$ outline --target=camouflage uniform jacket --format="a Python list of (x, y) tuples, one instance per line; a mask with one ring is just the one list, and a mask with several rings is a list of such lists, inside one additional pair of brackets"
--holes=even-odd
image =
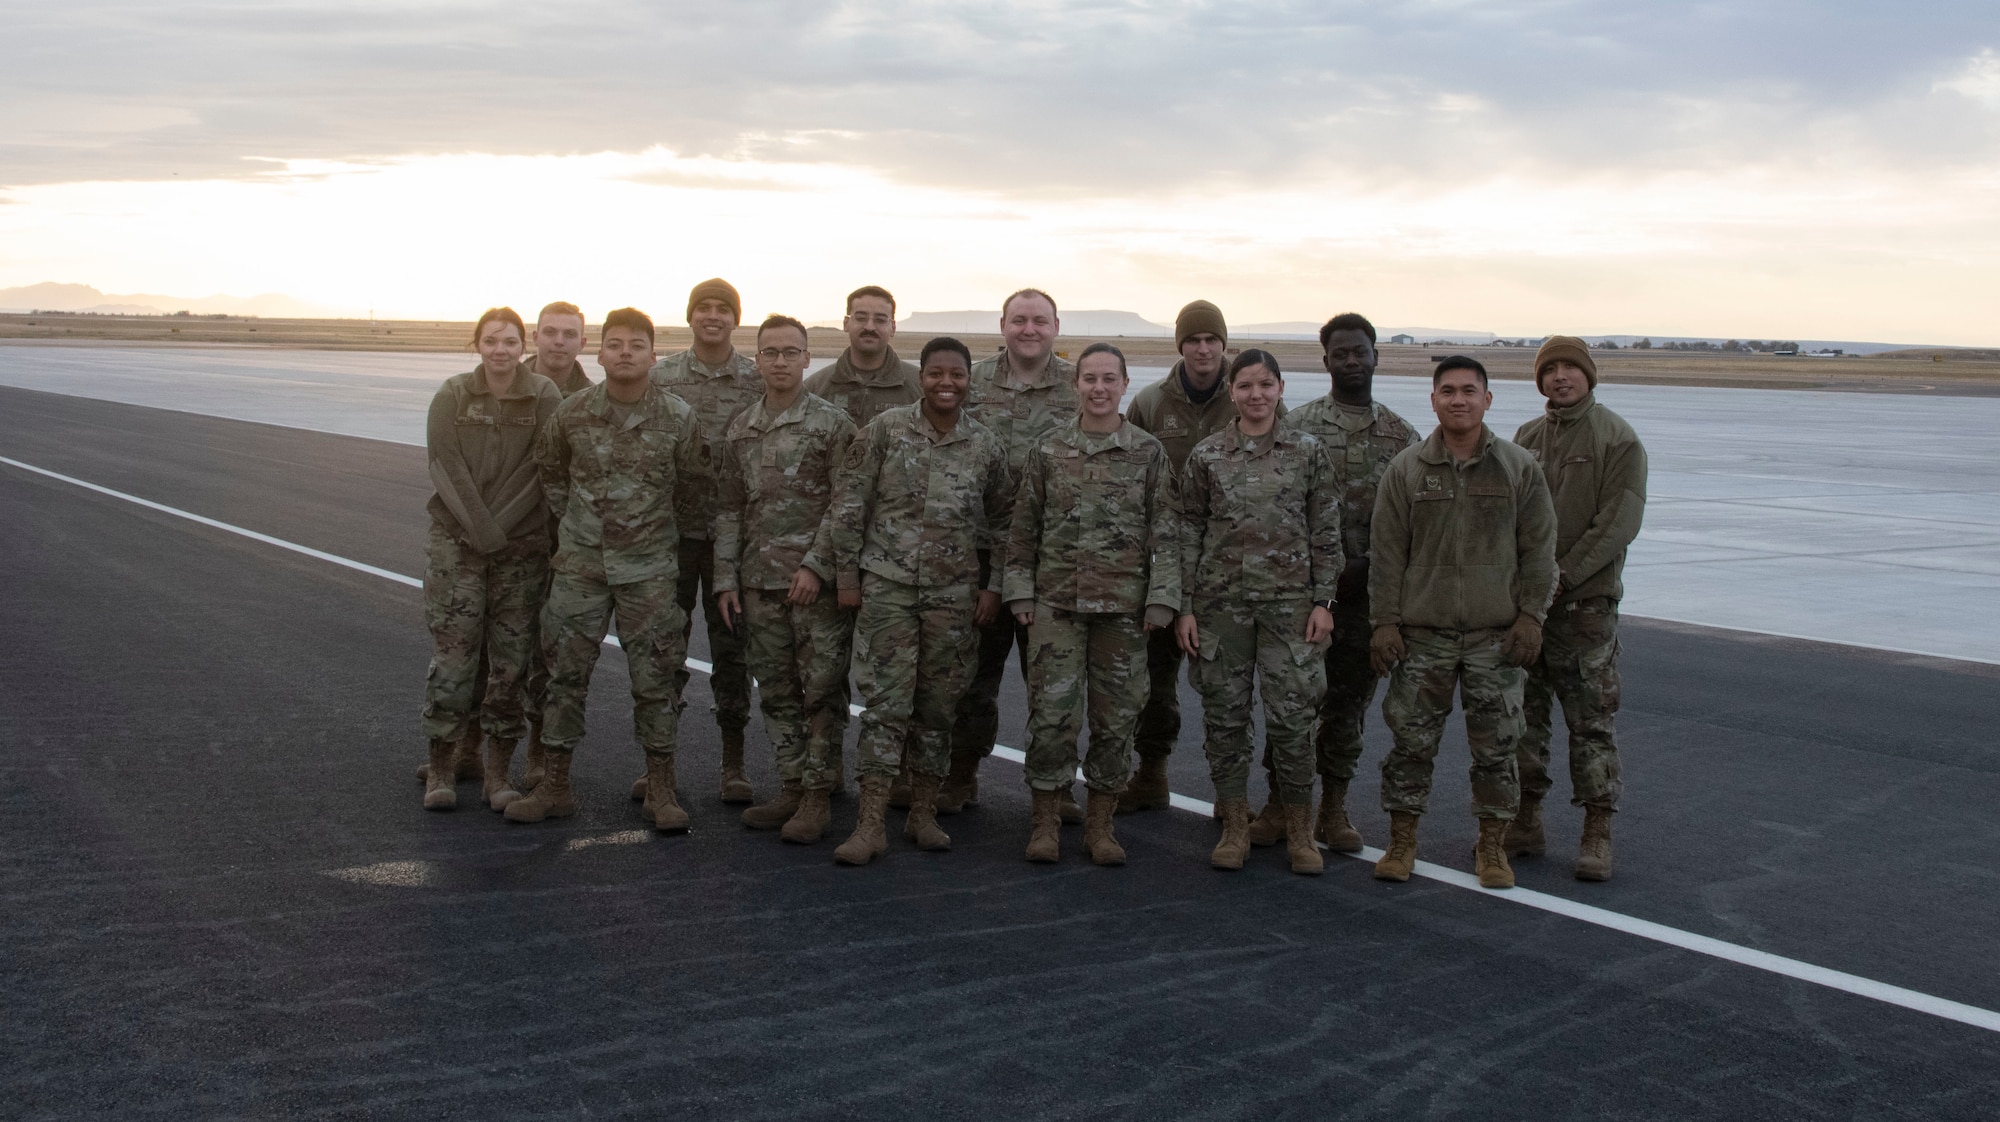
[[(558, 379), (545, 374), (556, 386), (561, 395), (565, 399), (594, 385), (584, 371), (580, 357), (571, 367), (566, 378)], [(539, 355), (530, 355), (523, 364), (529, 371), (539, 373), (538, 364)]]
[(1030, 611), (1036, 602), (1069, 612), (1135, 614), (1157, 607), (1164, 611), (1151, 614), (1156, 624), (1170, 623), (1181, 606), (1178, 523), (1174, 499), (1174, 471), (1160, 442), (1129, 422), (1110, 433), (1086, 433), (1075, 419), (1045, 436), (1022, 472), (1013, 510), (1002, 595), (1012, 611)]
[(1370, 536), (1377, 487), (1393, 456), (1418, 441), (1418, 433), (1402, 418), (1378, 401), (1359, 409), (1342, 405), (1330, 394), (1307, 403), (1286, 417), (1286, 423), (1301, 431), (1313, 433), (1325, 444), (1342, 494), (1343, 548), (1348, 560), (1369, 556)]
[(1180, 529), (1183, 595), (1182, 613), (1192, 612), (1198, 600), (1220, 598), (1249, 601), (1306, 598), (1316, 602), (1332, 600), (1343, 563), (1340, 493), (1323, 445), (1313, 435), (1278, 425), (1266, 436), (1247, 439), (1234, 421), (1196, 445), (1182, 471)]
[(499, 552), (511, 540), (546, 533), (547, 515), (535, 469), (535, 441), (540, 429), (561, 403), (553, 382), (524, 371), (517, 373), (510, 394), (493, 394), (483, 366), (449, 378), (434, 396), (427, 417), (427, 464), (436, 491), (426, 506), (434, 521), (447, 533), (483, 553)]
[[(1176, 471), (1180, 470), (1196, 443), (1219, 431), (1238, 415), (1225, 383), (1218, 382), (1214, 394), (1201, 404), (1194, 403), (1188, 396), (1184, 379), (1185, 361), (1178, 361), (1166, 378), (1139, 391), (1126, 408), (1125, 417), (1161, 441)], [(1285, 416), (1285, 408), (1281, 402), (1277, 413)]]
[(764, 401), (755, 401), (730, 420), (722, 441), (714, 447), (718, 498), (715, 544), (715, 589), (787, 589), (796, 570), (805, 566), (825, 582), (835, 578), (834, 551), (826, 515), (831, 506), (835, 482), (857, 428), (844, 410), (803, 391), (795, 402), (773, 417)]
[(1558, 604), (1595, 597), (1623, 598), (1622, 571), (1628, 547), (1640, 530), (1645, 503), (1648, 466), (1645, 449), (1627, 422), (1594, 399), (1594, 393), (1566, 409), (1549, 408), (1542, 417), (1527, 421), (1517, 432), (1516, 442), (1537, 459), (1550, 486), (1557, 519)]
[[(938, 433), (916, 404), (887, 410), (859, 432), (850, 445), (835, 498), (832, 519), (839, 588), (859, 588), (862, 570), (908, 585), (938, 589), (979, 587), (981, 580), (982, 527), (995, 526), (1004, 539), (1013, 504), (1014, 486), (1003, 449), (990, 431), (962, 414), (950, 433)], [(998, 592), (1005, 557), (994, 558), (984, 586)]]
[(1047, 368), (1032, 382), (1014, 375), (1006, 350), (972, 364), (965, 413), (993, 432), (1007, 453), (1009, 469), (1018, 474), (1046, 433), (1076, 418), (1080, 399), (1073, 383), (1074, 366), (1066, 360), (1051, 354)]
[[(729, 419), (745, 406), (763, 396), (764, 385), (751, 357), (735, 350), (722, 365), (710, 368), (689, 349), (660, 359), (648, 374), (653, 383), (689, 404), (694, 410), (702, 439), (713, 449), (720, 442)], [(709, 532), (705, 521), (697, 527), (682, 526), (683, 537), (705, 539)]]
[(851, 349), (844, 351), (833, 364), (811, 375), (804, 384), (804, 390), (845, 409), (857, 426), (865, 426), (887, 409), (916, 403), (922, 398), (916, 365), (900, 359), (894, 349), (889, 348), (881, 367), (867, 372), (856, 371), (851, 362)]
[(625, 409), (622, 421), (604, 383), (565, 400), (542, 431), (537, 457), (547, 501), (560, 518), (559, 545), (551, 566), (557, 571), (614, 584), (678, 576), (679, 529), (683, 524), (706, 528), (712, 513), (712, 484), (707, 453), (691, 405), (649, 383), (642, 398)]
[(1462, 630), (1508, 627), (1521, 614), (1544, 620), (1555, 589), (1555, 517), (1546, 480), (1529, 452), (1483, 428), (1479, 453), (1464, 463), (1454, 463), (1439, 427), (1428, 438), (1396, 455), (1380, 483), (1373, 520), (1369, 591), (1371, 624)]

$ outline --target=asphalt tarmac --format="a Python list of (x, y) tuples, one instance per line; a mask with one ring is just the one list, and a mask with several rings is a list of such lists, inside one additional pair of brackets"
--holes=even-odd
[[(1059, 866), (1024, 863), (1028, 802), (1015, 765), (989, 761), (978, 809), (946, 819), (952, 853), (918, 854), (895, 833), (887, 860), (858, 870), (742, 827), (713, 794), (717, 742), (701, 675), (691, 689), (681, 787), (696, 828), (683, 838), (646, 831), (624, 790), (636, 773), (622, 656), (606, 652), (577, 769), (581, 815), (525, 827), (478, 808), (428, 814), (412, 775), (427, 640), (416, 589), (0, 464), (0, 847), (0, 1114), (9, 1117), (619, 1117), (786, 1118), (1689, 1117), (1990, 1118), (2000, 1097), (2000, 1033), (1622, 933), (1433, 880), (1381, 885), (1362, 861), (1333, 857), (1323, 878), (1293, 877), (1276, 849), (1232, 875), (1207, 868), (1215, 827), (1201, 815), (1170, 810), (1119, 819), (1128, 867), (1092, 868), (1070, 827)], [(1619, 876), (1598, 886), (1568, 877), (1580, 812), (1552, 805), (1550, 857), (1515, 863), (1523, 888), (1991, 1011), (2000, 1003), (2000, 753), (1992, 744), (2000, 671), (1985, 665), (1632, 620), (1624, 633), (1626, 808), (1617, 820)], [(420, 448), (1, 388), (0, 456), (399, 573), (420, 574), (426, 483)], [(1424, 859), (1467, 870), (1472, 835), (1461, 738), (1452, 730), (1421, 839)], [(1387, 832), (1374, 800), (1386, 736), (1374, 719), (1353, 802), (1371, 844)], [(1188, 692), (1173, 789), (1207, 800), (1195, 698)], [(1001, 739), (1019, 746), (1023, 705), (1011, 674)], [(752, 775), (762, 795), (774, 786), (763, 735), (752, 728)], [(852, 801), (835, 804), (835, 839), (852, 826)]]

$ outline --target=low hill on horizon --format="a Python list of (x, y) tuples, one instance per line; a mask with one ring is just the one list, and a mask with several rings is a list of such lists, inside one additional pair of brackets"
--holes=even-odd
[(344, 318), (339, 310), (311, 304), (282, 294), (269, 293), (248, 297), (219, 294), (194, 298), (159, 294), (107, 294), (90, 285), (52, 282), (0, 289), (0, 312), (18, 313), (40, 311), (117, 315), (169, 315), (181, 311), (204, 315), (220, 314), (274, 318)]

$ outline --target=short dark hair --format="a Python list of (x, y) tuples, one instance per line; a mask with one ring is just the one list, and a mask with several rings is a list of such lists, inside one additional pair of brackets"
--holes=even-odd
[(1339, 314), (1328, 320), (1319, 330), (1319, 340), (1323, 350), (1329, 345), (1331, 336), (1336, 330), (1358, 330), (1364, 332), (1373, 346), (1377, 344), (1377, 330), (1367, 318), (1357, 313), (1349, 312)]
[(1476, 373), (1482, 388), (1490, 388), (1487, 370), (1477, 359), (1463, 355), (1451, 355), (1439, 361), (1434, 368), (1433, 375), (1434, 387), (1444, 373), (1454, 370), (1470, 370)]
[(501, 306), (487, 309), (476, 322), (471, 342), (472, 347), (476, 349), (485, 324), (496, 320), (508, 323), (515, 327), (524, 343), (529, 335), (521, 317), (511, 307)]
[(655, 327), (650, 317), (636, 308), (627, 307), (613, 310), (607, 313), (600, 328), (600, 334), (607, 332), (613, 328), (634, 328), (643, 330), (650, 342), (656, 342)]
[(1080, 374), (1081, 360), (1095, 354), (1111, 354), (1118, 359), (1122, 376), (1129, 380), (1129, 372), (1126, 357), (1122, 350), (1114, 344), (1100, 341), (1091, 344), (1081, 351), (1073, 367), (1072, 381)]
[(892, 320), (896, 312), (896, 301), (893, 295), (885, 288), (875, 285), (865, 285), (849, 293), (846, 298), (845, 311), (851, 314), (853, 301), (858, 298), (865, 297), (880, 298), (890, 303)]
[(918, 365), (920, 370), (927, 366), (929, 358), (941, 351), (953, 351), (964, 359), (968, 369), (972, 364), (971, 352), (965, 344), (956, 338), (940, 336), (931, 339), (921, 348)]
[(802, 338), (809, 338), (808, 331), (805, 325), (794, 317), (775, 313), (767, 316), (758, 327), (756, 331), (756, 338), (760, 341), (763, 334), (769, 330), (779, 328), (789, 328), (796, 329), (800, 334)]
[(1004, 321), (1009, 307), (1014, 300), (1025, 297), (1038, 297), (1048, 302), (1051, 308), (1052, 314), (1059, 316), (1059, 311), (1055, 300), (1045, 291), (1038, 288), (1024, 288), (1016, 291), (1007, 296), (1002, 302), (1001, 317)]
[(1232, 384), (1241, 371), (1253, 365), (1263, 365), (1280, 381), (1284, 381), (1282, 371), (1275, 357), (1268, 351), (1257, 348), (1246, 348), (1230, 362), (1225, 381)]

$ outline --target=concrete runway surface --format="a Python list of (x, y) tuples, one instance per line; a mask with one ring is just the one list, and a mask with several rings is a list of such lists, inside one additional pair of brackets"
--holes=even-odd
[[(653, 836), (623, 792), (636, 770), (622, 657), (606, 652), (577, 769), (583, 813), (563, 822), (517, 827), (482, 809), (425, 813), (411, 771), (427, 638), (412, 587), (48, 476), (49, 471), (395, 574), (419, 573), (427, 485), (418, 448), (9, 388), (0, 391), (0, 456), (42, 471), (0, 463), (0, 636), (0, 835), (11, 858), (0, 873), (0, 1097), (8, 1117), (868, 1117), (1741, 1117), (1991, 1118), (2000, 1090), (2000, 756), (1991, 743), (2000, 672), (1990, 665), (1634, 620), (1625, 635), (1627, 797), (1614, 882), (1583, 886), (1567, 875), (1580, 813), (1551, 806), (1551, 857), (1516, 863), (1524, 890), (1896, 989), (1885, 1001), (1427, 878), (1384, 886), (1361, 861), (1335, 859), (1317, 880), (1289, 875), (1279, 850), (1259, 850), (1241, 874), (1208, 870), (1213, 824), (1191, 812), (1121, 818), (1128, 868), (1090, 867), (1071, 828), (1059, 866), (1023, 863), (1028, 803), (1015, 765), (988, 762), (980, 808), (945, 820), (954, 851), (919, 855), (896, 837), (885, 862), (855, 871), (741, 826), (713, 795), (717, 743), (700, 674), (691, 689), (681, 786), (697, 826), (683, 838)], [(1473, 838), (1460, 730), (1449, 732), (1421, 855), (1462, 874)], [(1188, 725), (1173, 763), (1175, 791), (1208, 799), (1194, 696), (1183, 692)], [(1385, 735), (1374, 719), (1353, 802), (1371, 843), (1387, 829), (1374, 803)], [(1001, 739), (1018, 747), (1024, 708), (1011, 673)], [(771, 789), (768, 747), (753, 725), (753, 780)], [(852, 825), (850, 802), (836, 804), (835, 840)], [(1928, 1013), (1895, 993), (1938, 999)]]

